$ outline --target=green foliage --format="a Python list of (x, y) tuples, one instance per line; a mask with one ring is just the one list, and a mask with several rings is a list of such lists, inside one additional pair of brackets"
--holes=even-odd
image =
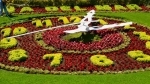
[(27, 32), (27, 29), (24, 27), (17, 27), (13, 30), (13, 34), (16, 35), (23, 34)]
[(7, 37), (10, 36), (11, 32), (12, 29), (10, 28), (5, 28), (1, 30), (1, 35), (2, 33), (3, 37)]
[(7, 49), (7, 48), (11, 48), (17, 45), (17, 40), (14, 38), (3, 38), (0, 42), (0, 48)]
[(150, 9), (150, 5), (145, 6)]
[[(34, 74), (25, 74), (16, 72), (12, 72), (4, 70), (1, 69), (0, 72), (1, 80), (0, 78), (1, 84), (32, 84), (30, 83), (39, 84), (43, 84), (41, 83), (50, 84), (69, 84), (76, 84), (78, 82), (80, 84), (95, 84), (100, 82), (101, 80), (101, 83), (110, 84), (143, 84), (141, 83), (149, 84), (149, 77), (150, 71), (144, 71), (136, 73), (125, 74), (119, 74), (113, 75), (115, 74), (103, 75), (96, 75), (92, 74), (87, 76), (83, 75), (62, 75), (56, 76), (52, 75)], [(134, 22), (135, 22), (149, 26), (150, 26), (149, 21), (150, 18), (149, 13), (141, 12), (122, 12), (124, 13), (118, 12), (102, 12), (99, 14), (110, 16), (114, 16), (123, 17)], [(25, 19), (29, 17), (39, 16), (36, 14), (33, 15), (18, 15), (18, 17), (13, 17), (17, 20), (21, 19)], [(11, 22), (11, 20), (6, 17), (0, 17), (0, 24), (6, 22)], [(20, 81), (21, 80), (17, 78), (20, 78), (25, 79)], [(16, 0), (19, 1), (21, 0)], [(30, 82), (29, 80), (30, 77)], [(36, 81), (39, 80), (41, 81)], [(90, 81), (93, 80), (95, 81)], [(69, 81), (68, 79), (69, 77)], [(142, 16), (144, 17), (141, 17)], [(50, 80), (52, 81), (49, 81)]]
[(59, 66), (62, 60), (62, 54), (60, 53), (56, 53), (54, 54), (45, 54), (43, 57), (44, 60), (48, 59), (52, 59), (51, 64), (50, 62), (50, 66)]
[(92, 56), (91, 56), (90, 60), (94, 65), (101, 66), (109, 66), (113, 64), (114, 64), (114, 62), (106, 57), (105, 55), (94, 55)]
[(63, 39), (68, 41), (74, 38), (81, 38), (79, 37), (83, 34), (81, 32), (77, 32), (79, 33), (68, 34), (62, 37)]
[(26, 60), (28, 56), (26, 51), (22, 49), (17, 49), (15, 50), (9, 51), (8, 54), (9, 55), (8, 60), (13, 61), (22, 61)]
[(108, 4), (119, 4), (123, 5), (130, 4), (138, 4), (138, 5), (142, 4), (146, 5), (149, 4), (149, 0), (93, 0), (95, 1), (91, 0), (14, 0), (14, 3), (17, 4), (22, 4), (23, 3), (27, 5), (34, 6), (58, 6), (67, 5), (72, 6), (77, 5), (81, 6), (96, 5), (101, 4), (99, 5)]
[(69, 34), (68, 34), (62, 37), (64, 40), (70, 41), (74, 41), (87, 43), (88, 42), (99, 41), (100, 40), (100, 36), (97, 34), (92, 33), (94, 32), (87, 32), (83, 33), (81, 32), (77, 32), (79, 33)]

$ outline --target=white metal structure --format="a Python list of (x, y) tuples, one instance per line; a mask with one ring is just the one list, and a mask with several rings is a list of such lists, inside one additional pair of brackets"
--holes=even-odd
[[(67, 30), (63, 32), (67, 33), (71, 33), (82, 32), (86, 32), (92, 30), (99, 30), (113, 28), (127, 25), (131, 25), (132, 23), (133, 22), (119, 23), (112, 24), (101, 26), (91, 26), (93, 27), (87, 26), (92, 22), (98, 22), (98, 20), (96, 20), (92, 21), (92, 17), (95, 17), (93, 15), (95, 14), (95, 10), (92, 10), (88, 12), (86, 17), (85, 15), (84, 18), (80, 21), (80, 25), (78, 25), (78, 28), (73, 30)], [(84, 20), (88, 19), (87, 20), (87, 21)]]
[[(92, 10), (88, 12), (86, 16), (84, 16), (84, 18), (79, 22), (81, 23), (75, 23), (64, 25), (62, 25), (54, 27), (44, 29), (31, 32), (29, 32), (27, 33), (14, 36), (8, 37), (6, 38), (13, 38), (27, 35), (39, 32), (41, 32), (54, 29), (63, 27), (68, 26), (75, 25), (79, 24), (77, 29), (71, 30), (67, 30), (63, 32), (67, 33), (71, 33), (82, 32), (86, 32), (92, 30), (99, 30), (113, 28), (127, 25), (131, 25), (132, 23), (133, 22), (119, 23), (112, 24), (100, 26), (94, 26), (90, 27), (89, 24), (92, 22), (98, 22), (98, 20), (92, 20), (92, 17), (95, 17), (93, 15), (95, 14), (95, 10)], [(86, 20), (87, 18), (87, 22)]]

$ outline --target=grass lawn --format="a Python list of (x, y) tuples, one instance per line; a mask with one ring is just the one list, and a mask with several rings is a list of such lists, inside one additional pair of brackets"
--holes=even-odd
[(29, 74), (13, 72), (2, 70), (0, 70), (0, 83), (3, 84), (140, 84), (144, 83), (145, 84), (149, 84), (150, 73), (149, 71), (143, 72), (134, 73), (126, 74), (119, 74), (113, 75), (115, 74), (99, 75), (51, 75), (35, 74)]
[[(136, 73), (124, 74), (118, 74), (112, 75), (114, 74), (100, 75), (65, 75), (52, 75), (34, 74), (30, 74), (20, 73), (8, 71), (2, 70), (0, 68), (0, 84), (140, 84), (144, 83), (145, 84), (149, 84), (150, 72), (150, 71), (140, 72)], [(137, 22), (137, 23), (145, 25), (150, 27), (150, 13), (142, 12), (119, 12), (108, 12), (106, 13), (102, 12), (98, 14), (101, 15), (106, 16), (121, 17), (129, 21)], [(37, 14), (35, 15), (19, 15), (13, 18), (13, 19), (17, 20), (21, 18), (25, 18), (30, 17), (37, 16)], [(11, 20), (6, 17), (0, 17), (0, 24), (8, 22), (9, 22), (13, 21)]]

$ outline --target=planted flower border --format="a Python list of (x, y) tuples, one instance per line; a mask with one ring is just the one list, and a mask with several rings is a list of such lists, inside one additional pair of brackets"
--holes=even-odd
[[(127, 33), (123, 33), (125, 44), (129, 44), (123, 48), (119, 49), (118, 50), (118, 51), (105, 52), (83, 53), (81, 55), (81, 52), (77, 53), (73, 53), (69, 51), (69, 53), (63, 52), (61, 52), (62, 56), (62, 62), (60, 62), (60, 64), (56, 66), (50, 66), (50, 60), (46, 60), (42, 59), (45, 54), (52, 54), (60, 51), (52, 50), (53, 51), (45, 49), (34, 40), (41, 39), (41, 37), (35, 36), (38, 34), (32, 35), (30, 35), (16, 38), (18, 42), (17, 46), (11, 48), (5, 49), (1, 49), (0, 66), (3, 69), (28, 73), (41, 73), (48, 74), (46, 73), (55, 74), (92, 74), (90, 73), (96, 74), (100, 74), (113, 73), (111, 74), (120, 73), (124, 73), (135, 72), (140, 71), (149, 70), (150, 64), (148, 63), (139, 62), (135, 60), (130, 58), (127, 53), (129, 51), (136, 50), (140, 50), (144, 52), (144, 54), (150, 55), (149, 51), (150, 50), (146, 48), (145, 44), (147, 41), (140, 40), (139, 37), (133, 34), (134, 30), (125, 30), (122, 28), (124, 30), (120, 30), (125, 32)], [(12, 62), (8, 60), (8, 52), (12, 50), (18, 49), (19, 48), (26, 50), (28, 54), (28, 58), (24, 61)], [(106, 55), (108, 59), (112, 60), (114, 62), (113, 65), (108, 66), (106, 67), (93, 65), (90, 61), (90, 57), (97, 54)], [(32, 31), (44, 28), (46, 28), (47, 27), (37, 28), (34, 24), (33, 26), (31, 21), (27, 22), (25, 22), (21, 24), (22, 25), (29, 31)], [(136, 31), (143, 31), (147, 33), (149, 36), (149, 31), (150, 31), (147, 27), (143, 27), (143, 26), (136, 24), (131, 25), (136, 28)], [(57, 20), (57, 18), (51, 18), (52, 22), (56, 22), (54, 26), (59, 25), (59, 22)], [(108, 23), (114, 23), (118, 20), (111, 19), (107, 19)], [(20, 26), (20, 24), (18, 23), (10, 26), (10, 27), (14, 29), (15, 27)], [(128, 39), (127, 42), (125, 39)]]

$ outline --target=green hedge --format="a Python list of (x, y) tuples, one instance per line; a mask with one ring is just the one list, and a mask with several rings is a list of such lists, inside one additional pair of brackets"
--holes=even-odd
[(93, 0), (95, 1), (91, 0), (14, 0), (14, 3), (17, 4), (25, 4), (34, 6), (38, 5), (43, 6), (53, 6), (51, 5), (55, 6), (59, 6), (66, 5), (72, 6), (77, 5), (82, 6), (93, 5), (97, 5), (110, 4), (108, 5), (115, 4), (125, 5), (128, 4), (136, 4), (140, 5), (143, 4), (148, 5), (150, 2), (149, 0)]

